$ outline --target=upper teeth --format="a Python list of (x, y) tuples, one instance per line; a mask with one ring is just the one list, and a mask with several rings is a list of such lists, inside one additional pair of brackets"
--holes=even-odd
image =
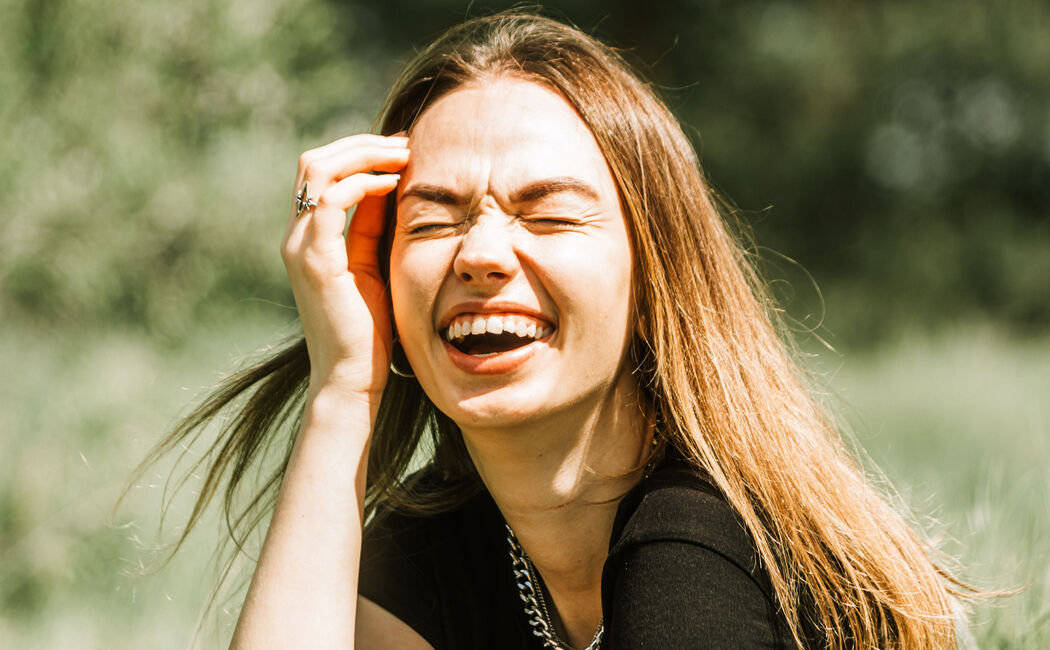
[(446, 332), (446, 336), (449, 341), (470, 335), (511, 333), (523, 338), (542, 339), (553, 331), (552, 327), (537, 319), (522, 315), (488, 315), (464, 314), (455, 318), (449, 325)]

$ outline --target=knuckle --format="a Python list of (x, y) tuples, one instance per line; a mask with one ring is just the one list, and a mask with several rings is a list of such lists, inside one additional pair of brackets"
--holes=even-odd
[(316, 201), (319, 209), (337, 209), (345, 211), (354, 203), (356, 203), (357, 193), (353, 191), (353, 188), (344, 183), (338, 186), (333, 186), (328, 188), (317, 197)]
[(324, 163), (323, 159), (311, 159), (304, 169), (304, 179), (317, 182), (324, 180), (329, 178), (331, 174), (328, 166)]
[(360, 145), (368, 143), (375, 138), (372, 134), (366, 133), (356, 133), (345, 138), (344, 141), (348, 144)]
[(333, 197), (331, 191), (325, 191), (318, 196), (316, 200), (318, 210), (323, 210), (328, 208), (337, 207), (337, 203), (333, 202)]

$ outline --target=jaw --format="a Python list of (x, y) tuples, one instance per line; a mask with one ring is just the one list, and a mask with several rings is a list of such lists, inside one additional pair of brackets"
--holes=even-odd
[(417, 374), (427, 395), (438, 408), (462, 427), (501, 428), (526, 425), (530, 420), (543, 415), (552, 403), (558, 403), (559, 350), (553, 347), (550, 335), (543, 340), (533, 341), (506, 351), (471, 354), (462, 351), (441, 336), (431, 337), (429, 360), (417, 366), (422, 372)]

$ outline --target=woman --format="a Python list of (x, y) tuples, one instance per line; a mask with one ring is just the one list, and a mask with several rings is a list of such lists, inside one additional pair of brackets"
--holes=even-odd
[[(230, 530), (251, 529), (279, 485), (269, 531), (237, 625), (232, 647), (451, 648), (954, 647), (953, 584), (931, 561), (929, 547), (866, 481), (825, 415), (810, 397), (771, 321), (772, 313), (741, 250), (726, 232), (688, 141), (670, 113), (615, 53), (573, 28), (525, 13), (506, 13), (465, 23), (447, 33), (411, 63), (391, 95), (379, 135), (355, 135), (303, 154), (296, 179), (296, 200), (281, 249), (304, 327), (304, 339), (230, 380), (167, 440), (167, 449), (195, 431), (241, 394), (250, 397), (213, 448), (210, 471), (190, 526), (227, 476), (226, 506), (289, 419), (299, 428), (284, 462)], [(346, 210), (355, 209), (345, 239)]]

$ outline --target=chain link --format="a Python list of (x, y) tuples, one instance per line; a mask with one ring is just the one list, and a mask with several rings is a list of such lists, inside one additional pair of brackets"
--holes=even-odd
[[(532, 633), (543, 641), (544, 647), (553, 650), (572, 650), (571, 646), (557, 637), (545, 603), (541, 606), (536, 597), (543, 598), (531, 561), (518, 542), (511, 528), (506, 523), (507, 539), (514, 577)], [(599, 650), (604, 630), (604, 624), (601, 620), (593, 639), (585, 650)]]

